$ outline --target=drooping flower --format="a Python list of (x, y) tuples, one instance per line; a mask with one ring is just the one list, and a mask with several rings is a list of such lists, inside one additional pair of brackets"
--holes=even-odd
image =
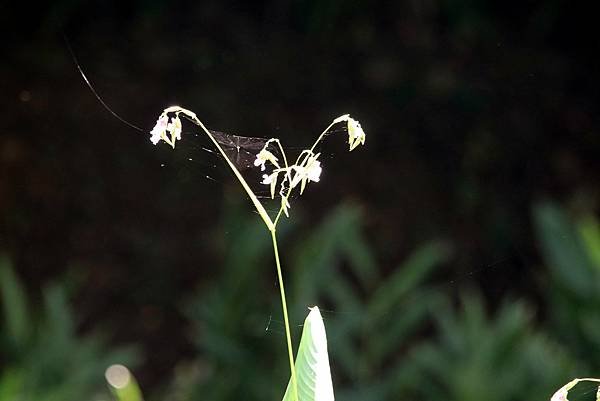
[(271, 198), (274, 199), (276, 185), (277, 183), (278, 171), (274, 171), (271, 175), (264, 174), (262, 184), (269, 185), (270, 185)]
[(150, 133), (151, 135), (150, 141), (155, 145), (162, 139), (166, 138), (166, 133), (168, 122), (168, 118), (166, 114), (162, 114), (157, 121), (154, 127)]
[(319, 182), (321, 173), (322, 172), (322, 168), (320, 164), (320, 161), (316, 160), (315, 161), (306, 167), (306, 175), (309, 181), (318, 182)]
[(171, 136), (172, 146), (174, 146), (176, 140), (181, 140), (182, 125), (180, 119), (178, 115), (176, 115), (176, 117), (171, 118), (171, 122), (167, 125), (167, 130)]
[(366, 135), (359, 122), (349, 117), (348, 120), (348, 128), (350, 152), (354, 149), (360, 144), (364, 145), (366, 137)]
[(347, 122), (347, 129), (349, 137), (348, 141), (350, 149), (348, 150), (352, 151), (360, 144), (364, 145), (366, 137), (366, 135), (359, 122), (348, 115), (350, 114), (346, 114), (334, 119), (333, 124), (341, 122)]
[(279, 168), (278, 161), (278, 159), (271, 152), (264, 148), (257, 154), (257, 156), (254, 162), (254, 165), (258, 167), (259, 166), (261, 167), (261, 171), (265, 171), (265, 164), (267, 161), (271, 163), (277, 168)]
[(163, 112), (151, 132), (151, 139), (152, 143), (156, 145), (160, 140), (163, 140), (174, 148), (176, 141), (181, 139), (182, 125), (178, 114), (171, 118), (171, 120), (169, 123), (169, 118), (166, 112)]

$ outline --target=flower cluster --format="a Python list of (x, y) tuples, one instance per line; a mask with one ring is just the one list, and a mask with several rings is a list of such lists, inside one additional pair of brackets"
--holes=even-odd
[[(264, 174), (262, 184), (269, 185), (270, 187), (271, 198), (274, 199), (279, 177), (281, 177), (279, 195), (281, 199), (281, 209), (288, 217), (290, 205), (288, 199), (292, 191), (300, 184), (300, 194), (302, 194), (308, 182), (319, 182), (322, 171), (321, 163), (318, 159), (321, 153), (314, 153), (313, 150), (320, 141), (326, 131), (319, 137), (311, 149), (307, 149), (302, 151), (295, 164), (288, 166), (287, 161), (279, 140), (275, 139), (270, 139), (258, 154), (254, 163), (256, 167), (261, 166), (261, 171), (265, 171), (268, 162), (274, 167), (270, 174)], [(364, 145), (366, 136), (359, 122), (353, 119), (348, 115), (344, 115), (334, 120), (328, 128), (335, 124), (346, 121), (349, 137), (348, 141), (351, 152), (360, 144)], [(285, 163), (285, 167), (280, 167), (279, 160), (268, 148), (274, 144), (278, 145), (279, 149), (283, 156)]]
[[(271, 199), (275, 198), (276, 190), (279, 184), (278, 193), (281, 199), (281, 208), (274, 223), (270, 218), (264, 208), (256, 198), (235, 166), (229, 161), (230, 166), (242, 184), (269, 227), (275, 226), (282, 212), (288, 217), (290, 205), (288, 199), (295, 188), (300, 187), (301, 195), (309, 182), (319, 182), (322, 169), (319, 159), (320, 153), (315, 153), (314, 150), (332, 126), (339, 123), (346, 123), (347, 127), (349, 150), (353, 150), (360, 145), (364, 145), (366, 136), (359, 122), (347, 115), (342, 115), (334, 120), (320, 135), (310, 149), (306, 149), (301, 152), (294, 164), (290, 165), (279, 140), (274, 138), (268, 140), (256, 157), (254, 165), (264, 171), (269, 167), (273, 169), (270, 174), (263, 174), (262, 184), (270, 186)], [(203, 129), (213, 142), (223, 156), (228, 157), (215, 139), (193, 112), (178, 106), (172, 106), (165, 109), (158, 119), (151, 133), (150, 141), (156, 145), (161, 139), (174, 148), (177, 140), (181, 140), (182, 126), (180, 118), (180, 114)], [(276, 157), (275, 152), (282, 157), (282, 161)]]
[(181, 140), (182, 125), (178, 114), (171, 118), (169, 123), (169, 118), (166, 112), (163, 112), (158, 119), (154, 127), (150, 133), (151, 135), (150, 141), (155, 145), (162, 139), (174, 148), (176, 140)]
[[(275, 192), (279, 177), (283, 177), (280, 183), (280, 189), (279, 194), (281, 198), (281, 206), (284, 213), (289, 217), (288, 210), (290, 206), (288, 199), (289, 195), (293, 189), (300, 185), (300, 193), (302, 194), (308, 182), (319, 182), (322, 169), (321, 164), (318, 158), (320, 154), (315, 154), (308, 150), (305, 150), (297, 163), (291, 166), (280, 168), (274, 163), (272, 163), (276, 168), (272, 170), (271, 174), (264, 174), (262, 183), (270, 186), (271, 198), (275, 198)], [(259, 164), (264, 167), (264, 163)], [(257, 161), (260, 159), (257, 156)]]

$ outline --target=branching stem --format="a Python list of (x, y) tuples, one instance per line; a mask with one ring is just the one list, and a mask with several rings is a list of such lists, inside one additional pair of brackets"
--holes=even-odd
[[(293, 166), (289, 166), (286, 155), (278, 139), (271, 139), (266, 143), (263, 152), (270, 143), (275, 143), (282, 156), (285, 168), (280, 168), (277, 162), (270, 153), (266, 155), (272, 159), (265, 158), (261, 163), (264, 171), (264, 162), (269, 161), (277, 167), (275, 171), (275, 179), (278, 172), (285, 171), (285, 176), (282, 182), (282, 190), (280, 194), (282, 198), (281, 205), (274, 219), (271, 218), (246, 181), (215, 138), (194, 113), (179, 106), (172, 106), (165, 109), (151, 133), (151, 141), (156, 144), (162, 138), (174, 148), (176, 139), (180, 139), (181, 127), (179, 116), (181, 114), (201, 128), (218, 150), (246, 192), (271, 234), (285, 326), (287, 347), (291, 374), (292, 395), (294, 401), (299, 401), (297, 377), (294, 362), (294, 356), (284, 283), (276, 236), (276, 226), (284, 212), (287, 216), (288, 200), (294, 187), (300, 183), (301, 187), (300, 194), (304, 189), (309, 175), (306, 171), (315, 163), (318, 170), (316, 178), (310, 178), (314, 181), (318, 181), (321, 169), (316, 159), (320, 155), (313, 152), (325, 135), (334, 124), (344, 121), (348, 123), (350, 137), (349, 142), (351, 150), (360, 143), (364, 143), (364, 131), (360, 128), (360, 124), (347, 115), (341, 116), (334, 120), (320, 135), (310, 149), (302, 151)], [(167, 124), (167, 113), (175, 113), (177, 117)], [(351, 124), (359, 133), (353, 135), (350, 130)], [(301, 177), (297, 181), (299, 171), (306, 175)], [(288, 182), (288, 188), (283, 189), (283, 183)], [(297, 176), (291, 176), (295, 168)], [(167, 130), (171, 133), (169, 138), (166, 134)], [(257, 163), (261, 162), (258, 153)]]

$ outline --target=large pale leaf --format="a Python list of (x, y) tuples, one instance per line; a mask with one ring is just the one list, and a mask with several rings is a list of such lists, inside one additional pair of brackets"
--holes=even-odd
[[(297, 357), (295, 362), (299, 401), (334, 401), (334, 396), (327, 347), (327, 342), (324, 324), (318, 307), (314, 306), (310, 311), (305, 321)], [(294, 401), (291, 378), (282, 401)]]

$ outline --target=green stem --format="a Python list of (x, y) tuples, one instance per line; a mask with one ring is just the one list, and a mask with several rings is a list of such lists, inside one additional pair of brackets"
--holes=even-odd
[(194, 122), (205, 132), (224, 158), (228, 165), (250, 198), (257, 211), (265, 223), (268, 229), (273, 232), (275, 227), (270, 217), (241, 174), (231, 161), (227, 155), (219, 144), (210, 133), (201, 121), (197, 119), (194, 114)]
[(298, 394), (298, 390), (296, 374), (294, 363), (293, 349), (288, 315), (286, 298), (281, 267), (279, 256), (275, 228), (271, 232), (273, 246), (275, 257), (282, 305), (285, 327), (289, 360), (291, 375), (292, 389), (295, 401), (299, 401)]

